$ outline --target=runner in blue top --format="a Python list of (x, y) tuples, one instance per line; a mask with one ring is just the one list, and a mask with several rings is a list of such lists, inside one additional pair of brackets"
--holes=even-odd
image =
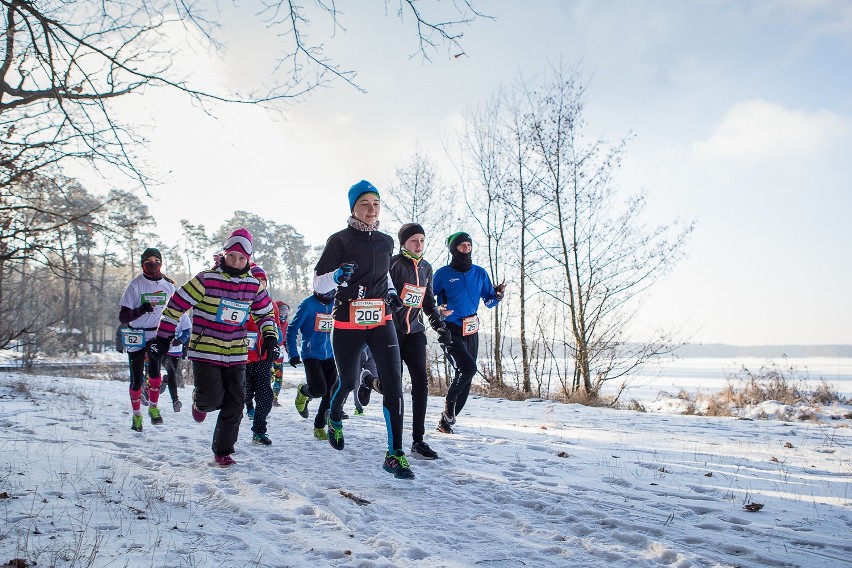
[[(319, 398), (320, 402), (315, 415), (314, 424), (314, 437), (320, 440), (329, 440), (325, 430), (326, 422), (326, 412), (330, 406), (330, 396), (331, 390), (337, 379), (337, 371), (332, 350), (331, 333), (334, 324), (331, 313), (333, 308), (334, 290), (322, 294), (315, 292), (301, 302), (287, 327), (286, 336), (287, 353), (290, 354), (289, 363), (293, 368), (303, 363), (307, 382), (298, 385), (295, 401), (296, 410), (304, 419), (309, 417), (308, 404), (312, 399)], [(301, 333), (301, 356), (297, 339)]]
[(452, 333), (452, 342), (444, 348), (448, 358), (455, 371), (455, 375), (446, 395), (445, 407), (436, 430), (445, 433), (453, 433), (452, 427), (466, 402), (473, 378), (477, 371), (477, 363), (480, 321), (477, 315), (480, 299), (489, 308), (495, 307), (504, 296), (505, 282), (494, 287), (487, 272), (482, 267), (472, 264), (472, 239), (468, 233), (457, 231), (446, 240), (452, 260), (449, 265), (440, 268), (434, 273), (433, 288), (437, 303), (452, 312), (444, 319), (447, 329)]

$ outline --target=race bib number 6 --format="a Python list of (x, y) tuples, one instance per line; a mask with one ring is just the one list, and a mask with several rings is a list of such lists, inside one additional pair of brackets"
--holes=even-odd
[(479, 317), (475, 315), (462, 319), (462, 332), (464, 336), (472, 335), (478, 333), (480, 325)]
[(352, 300), (350, 303), (350, 322), (360, 326), (367, 326), (380, 324), (384, 321), (385, 315), (385, 304), (384, 300), (378, 299), (365, 299), (361, 300)]
[(315, 321), (315, 332), (329, 333), (333, 330), (334, 322), (333, 317), (329, 314), (321, 313), (317, 313)]
[(413, 284), (406, 283), (402, 289), (401, 298), (404, 306), (415, 308), (421, 308), (426, 290), (426, 287), (411, 285)]
[(220, 302), (216, 318), (219, 322), (235, 326), (240, 326), (247, 320), (250, 310), (250, 304), (246, 302), (242, 302), (222, 298)]

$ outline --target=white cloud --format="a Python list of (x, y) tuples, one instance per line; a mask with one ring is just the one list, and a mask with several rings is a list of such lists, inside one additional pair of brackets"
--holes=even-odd
[(852, 120), (829, 111), (823, 110), (813, 112), (792, 110), (778, 104), (762, 100), (752, 100), (739, 103), (730, 108), (720, 123), (714, 128), (712, 136), (707, 140), (692, 144), (692, 153), (696, 158), (708, 160), (729, 159), (739, 162), (784, 161), (815, 157), (852, 133)]

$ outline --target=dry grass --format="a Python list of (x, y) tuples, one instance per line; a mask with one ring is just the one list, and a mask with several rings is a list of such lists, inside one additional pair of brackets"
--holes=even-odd
[[(768, 401), (775, 401), (788, 406), (805, 405), (826, 405), (849, 402), (822, 377), (813, 389), (809, 388), (811, 381), (807, 373), (794, 367), (782, 368), (773, 363), (762, 367), (756, 372), (744, 367), (738, 372), (728, 377), (728, 384), (720, 391), (710, 394), (703, 393), (691, 394), (685, 391), (678, 392), (677, 398), (689, 402), (685, 413), (707, 416), (735, 416), (737, 410), (755, 406)], [(808, 414), (803, 412), (799, 419), (808, 419)]]

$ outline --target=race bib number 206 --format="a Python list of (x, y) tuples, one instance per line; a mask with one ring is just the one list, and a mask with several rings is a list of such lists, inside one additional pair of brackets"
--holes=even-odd
[(385, 313), (385, 302), (381, 299), (364, 299), (362, 300), (352, 300), (350, 303), (350, 322), (360, 326), (367, 326), (380, 324), (384, 321)]

